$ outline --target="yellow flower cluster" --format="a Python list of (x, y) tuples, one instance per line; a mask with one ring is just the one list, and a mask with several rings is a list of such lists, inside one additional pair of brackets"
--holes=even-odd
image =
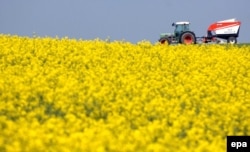
[(100, 40), (79, 40), (64, 38), (43, 38), (35, 37), (31, 38), (7, 35), (0, 35), (0, 152), (6, 152), (18, 151), (23, 152), (35, 151), (40, 152), (49, 151), (72, 152), (84, 151), (89, 152), (181, 152), (224, 152), (226, 148), (226, 135), (250, 135), (250, 46), (212, 45), (187, 45), (164, 46), (143, 41), (136, 44), (122, 41), (109, 42)]

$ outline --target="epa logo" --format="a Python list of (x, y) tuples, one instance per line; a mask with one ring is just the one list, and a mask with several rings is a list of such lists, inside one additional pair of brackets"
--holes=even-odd
[(227, 152), (250, 152), (250, 136), (227, 136)]
[(247, 142), (231, 142), (231, 147), (233, 147), (237, 149), (242, 148), (240, 147), (245, 148), (247, 147)]

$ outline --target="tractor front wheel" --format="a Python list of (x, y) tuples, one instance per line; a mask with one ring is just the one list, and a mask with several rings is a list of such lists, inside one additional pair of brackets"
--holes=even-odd
[(170, 40), (167, 38), (161, 38), (159, 41), (160, 43), (164, 45), (168, 45), (171, 44)]
[(196, 38), (194, 33), (190, 32), (186, 32), (182, 34), (180, 38), (180, 43), (185, 44), (195, 44), (196, 42)]

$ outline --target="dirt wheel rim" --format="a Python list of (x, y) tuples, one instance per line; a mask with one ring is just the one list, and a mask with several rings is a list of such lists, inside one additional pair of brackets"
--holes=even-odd
[(168, 45), (169, 44), (168, 41), (164, 39), (165, 40), (162, 40), (159, 42), (163, 45)]
[(166, 40), (163, 40), (159, 43), (163, 44), (166, 44)]
[(191, 35), (188, 35), (184, 37), (184, 43), (187, 44), (192, 44), (193, 43), (193, 39)]

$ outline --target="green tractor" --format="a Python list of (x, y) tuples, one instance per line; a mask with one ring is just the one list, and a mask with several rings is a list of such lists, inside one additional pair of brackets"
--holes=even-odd
[(173, 23), (172, 26), (175, 26), (174, 34), (170, 33), (162, 33), (160, 36), (159, 42), (162, 44), (174, 44), (178, 43), (183, 44), (196, 44), (196, 37), (194, 32), (190, 31), (189, 27), (190, 23), (188, 22), (175, 22), (177, 23)]

